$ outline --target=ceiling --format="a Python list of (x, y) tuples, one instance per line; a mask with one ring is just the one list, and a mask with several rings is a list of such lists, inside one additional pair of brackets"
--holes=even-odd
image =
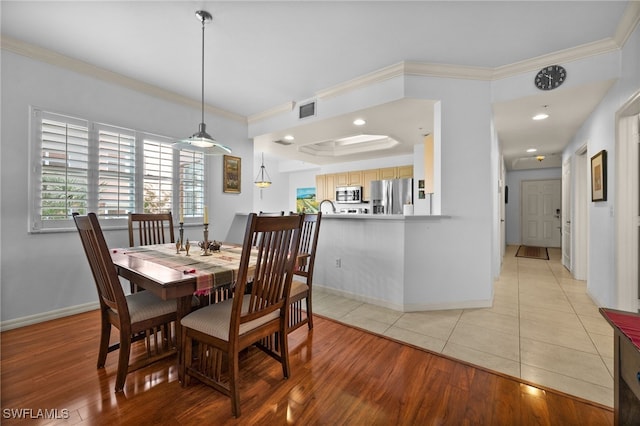
[[(613, 37), (628, 5), (626, 1), (407, 1), (349, 1), (254, 1), (215, 2), (205, 1), (1, 1), (1, 35), (44, 48), (194, 100), (200, 100), (201, 27), (193, 12), (204, 8), (214, 16), (205, 31), (205, 103), (247, 119), (284, 104), (312, 98), (318, 92), (403, 61), (496, 69)], [(496, 129), (504, 151), (508, 169), (521, 168), (527, 161), (517, 160), (532, 143), (550, 159), (559, 154), (613, 82), (605, 81), (574, 88), (552, 91), (493, 105)], [(432, 132), (432, 102), (407, 99), (357, 112), (346, 117), (317, 121), (255, 139), (271, 155), (288, 155), (290, 151), (272, 141), (296, 131), (295, 145), (327, 141), (355, 133), (350, 121), (357, 116), (367, 116), (366, 133), (390, 135), (401, 142), (395, 149), (356, 154), (358, 159), (411, 153), (413, 144), (421, 141), (424, 134)], [(548, 104), (552, 117), (543, 123), (531, 122), (532, 110)], [(320, 164), (354, 159), (350, 156), (316, 157), (313, 162)], [(543, 167), (552, 162), (533, 162), (526, 167)], [(186, 132), (190, 133), (197, 123), (186, 123)], [(215, 137), (215, 129), (207, 129)]]

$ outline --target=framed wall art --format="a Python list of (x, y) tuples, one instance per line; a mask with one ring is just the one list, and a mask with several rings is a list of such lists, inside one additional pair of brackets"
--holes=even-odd
[(316, 198), (316, 187), (311, 187), (307, 188), (296, 188), (296, 213), (317, 213), (318, 211), (319, 204)]
[(607, 201), (607, 154), (606, 150), (602, 150), (591, 158), (591, 187), (592, 201)]
[(224, 155), (223, 160), (223, 192), (228, 193), (241, 193), (241, 158), (239, 157)]

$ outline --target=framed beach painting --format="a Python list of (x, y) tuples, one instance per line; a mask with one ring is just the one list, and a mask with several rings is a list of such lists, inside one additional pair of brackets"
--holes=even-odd
[(607, 154), (606, 150), (602, 150), (591, 158), (591, 185), (592, 201), (607, 201)]
[(224, 155), (223, 162), (223, 192), (228, 193), (241, 193), (241, 158), (239, 157)]
[(316, 198), (316, 187), (310, 187), (306, 188), (296, 188), (296, 213), (317, 213), (319, 204)]

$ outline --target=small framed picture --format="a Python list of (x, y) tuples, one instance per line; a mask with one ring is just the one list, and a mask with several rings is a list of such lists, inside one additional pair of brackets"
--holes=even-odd
[(418, 192), (418, 198), (421, 199), (425, 199), (425, 191), (422, 189), (421, 188)]
[(591, 158), (591, 187), (592, 201), (607, 201), (607, 154), (606, 150), (602, 150)]
[(239, 157), (224, 155), (223, 164), (223, 192), (228, 193), (241, 193), (241, 158)]
[(420, 189), (424, 189), (425, 187), (425, 180), (421, 179), (419, 180), (418, 181), (418, 188)]

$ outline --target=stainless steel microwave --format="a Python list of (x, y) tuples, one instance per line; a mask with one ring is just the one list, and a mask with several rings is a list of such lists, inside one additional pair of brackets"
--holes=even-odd
[(342, 187), (336, 187), (336, 195), (335, 199), (337, 203), (362, 203), (362, 186), (344, 186)]

